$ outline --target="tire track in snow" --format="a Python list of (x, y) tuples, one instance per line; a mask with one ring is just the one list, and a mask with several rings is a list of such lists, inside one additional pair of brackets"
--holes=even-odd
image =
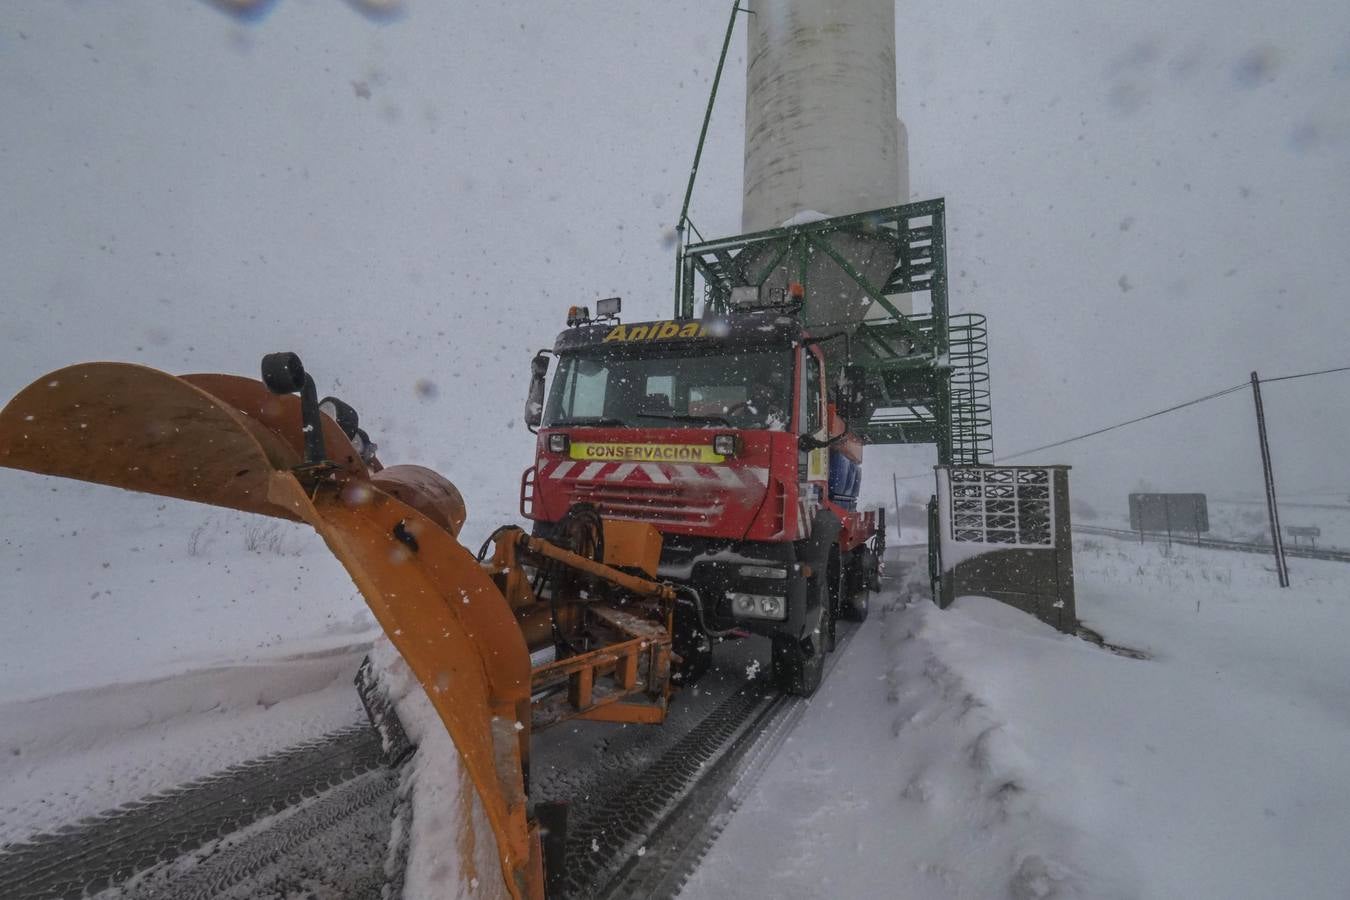
[(385, 880), (384, 859), (399, 779), (395, 771), (382, 769), (366, 772), (317, 797), (258, 824), (246, 834), (232, 836), (196, 852), (189, 867), (173, 866), (144, 873), (119, 893), (126, 900), (210, 900), (214, 898), (329, 894), (349, 898), (379, 897)]
[[(664, 815), (650, 822), (642, 853), (620, 859), (609, 882), (598, 895), (611, 900), (622, 898), (674, 897), (695, 869), (744, 798), (751, 793), (757, 780), (810, 704), (811, 699), (765, 692), (767, 703), (739, 734), (722, 748), (703, 774)], [(837, 648), (826, 660), (826, 678), (858, 631), (857, 625), (840, 622)]]
[(224, 770), (213, 775), (141, 799), (58, 830), (0, 848), (0, 896), (10, 900), (77, 898), (102, 891), (158, 864), (178, 858), (218, 838), (278, 812), (380, 766), (381, 743), (374, 730), (362, 722), (313, 740)]

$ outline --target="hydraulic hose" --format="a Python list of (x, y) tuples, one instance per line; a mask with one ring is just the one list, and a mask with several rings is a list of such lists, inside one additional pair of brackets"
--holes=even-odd
[(732, 628), (718, 631), (709, 630), (705, 617), (700, 595), (694, 588), (686, 585), (670, 585), (677, 594), (685, 593), (692, 597), (692, 602), (700, 628), (708, 636), (714, 638), (722, 638), (732, 633), (736, 629)]

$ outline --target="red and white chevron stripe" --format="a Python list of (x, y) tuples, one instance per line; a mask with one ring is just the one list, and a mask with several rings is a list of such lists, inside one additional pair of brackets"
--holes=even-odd
[(538, 466), (537, 478), (577, 482), (633, 483), (663, 485), (716, 487), (729, 490), (763, 489), (768, 483), (768, 471), (766, 467), (644, 462), (587, 462), (572, 460), (542, 461)]

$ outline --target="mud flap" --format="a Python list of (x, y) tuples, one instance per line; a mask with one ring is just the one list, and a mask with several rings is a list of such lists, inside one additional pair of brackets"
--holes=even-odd
[[(812, 573), (810, 584), (806, 593), (808, 606), (818, 604), (822, 606), (822, 616), (829, 616), (830, 593), (824, 583), (828, 576), (830, 555), (836, 544), (842, 525), (840, 518), (827, 510), (821, 509), (816, 512), (810, 537), (797, 543), (797, 559), (811, 567)], [(820, 627), (821, 621), (816, 619), (808, 608), (803, 624), (803, 630), (798, 639), (812, 642), (812, 652), (819, 655), (824, 654), (825, 629)]]
[(863, 545), (854, 549), (848, 556), (845, 570), (847, 589), (851, 596), (861, 592), (878, 590), (879, 576), (876, 556), (869, 546)]

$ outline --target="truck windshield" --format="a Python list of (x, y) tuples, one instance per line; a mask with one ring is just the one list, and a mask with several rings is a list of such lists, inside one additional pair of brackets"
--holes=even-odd
[(544, 426), (601, 425), (640, 427), (731, 427), (745, 429), (786, 430), (791, 419), (792, 353), (785, 348), (732, 352), (711, 348), (706, 353), (684, 347), (666, 348), (649, 345), (639, 348), (599, 348), (578, 350), (562, 354), (545, 410)]

